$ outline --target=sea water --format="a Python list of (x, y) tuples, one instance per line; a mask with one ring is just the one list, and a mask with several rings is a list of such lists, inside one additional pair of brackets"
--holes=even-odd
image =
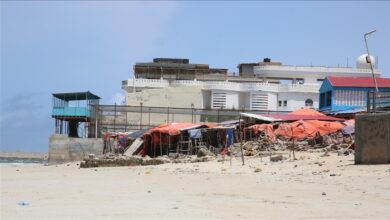
[(0, 158), (0, 165), (8, 165), (13, 164), (17, 165), (30, 164), (42, 164), (45, 162), (41, 159), (31, 158), (32, 159), (26, 158), (27, 159), (21, 158)]

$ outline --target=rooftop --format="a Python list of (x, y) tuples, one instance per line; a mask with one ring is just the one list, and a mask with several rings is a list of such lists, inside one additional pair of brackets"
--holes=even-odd
[(87, 92), (80, 92), (62, 93), (52, 93), (53, 97), (66, 101), (71, 101), (84, 100), (97, 99), (101, 99), (100, 97), (94, 94), (89, 91), (85, 91)]
[[(340, 77), (329, 76), (327, 79), (333, 87), (375, 87), (375, 85), (372, 77)], [(385, 88), (390, 88), (390, 78), (376, 78), (377, 83), (378, 87)]]

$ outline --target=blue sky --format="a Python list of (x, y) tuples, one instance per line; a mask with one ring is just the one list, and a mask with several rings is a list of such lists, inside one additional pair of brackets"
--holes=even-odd
[(148, 61), (155, 57), (184, 57), (195, 63), (208, 63), (213, 67), (229, 68), (229, 72), (237, 72), (236, 65), (241, 62), (256, 62), (266, 57), (291, 65), (318, 65), (329, 66), (346, 65), (347, 58), (354, 67), (356, 58), (365, 51), (363, 37), (364, 33), (373, 29), (379, 30), (369, 41), (371, 52), (379, 58), (379, 68), (385, 77), (390, 76), (390, 2), (206, 2), (143, 2), (73, 1), (67, 2), (51, 1), (1, 1), (1, 33), (0, 144), (1, 150), (14, 151), (47, 151), (48, 137), (54, 131), (54, 122), (51, 118), (51, 93), (89, 90), (101, 96), (103, 103), (112, 103), (114, 97), (121, 93), (121, 81), (130, 77), (133, 64), (138, 61)]

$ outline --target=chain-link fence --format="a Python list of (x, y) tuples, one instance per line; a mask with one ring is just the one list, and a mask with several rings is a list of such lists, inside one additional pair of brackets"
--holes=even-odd
[(367, 97), (367, 112), (386, 112), (390, 111), (390, 91), (379, 92), (369, 91)]
[(93, 105), (94, 112), (97, 115), (95, 124), (97, 133), (108, 131), (132, 131), (150, 128), (163, 123), (178, 122), (190, 122), (194, 123), (205, 122), (216, 123), (233, 120), (239, 120), (241, 112), (248, 112), (258, 114), (287, 113), (284, 111), (256, 111), (245, 109), (210, 109), (188, 108), (155, 107), (146, 106), (110, 105)]

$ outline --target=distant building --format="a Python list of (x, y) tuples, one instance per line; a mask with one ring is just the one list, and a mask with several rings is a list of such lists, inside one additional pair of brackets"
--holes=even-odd
[[(368, 92), (375, 90), (375, 85), (372, 77), (340, 77), (328, 76), (320, 88), (319, 98), (320, 102), (319, 110), (326, 113), (330, 113), (335, 112), (356, 109), (361, 109), (365, 110), (367, 103), (367, 98)], [(379, 91), (382, 92), (390, 92), (390, 78), (376, 78)]]
[[(210, 68), (208, 64), (191, 64), (188, 59), (180, 59), (158, 58), (146, 63), (135, 63), (133, 78), (122, 81), (122, 87), (126, 92), (126, 105), (183, 108), (222, 109), (242, 109), (254, 111), (293, 111), (304, 107), (319, 108), (319, 89), (324, 79), (329, 76), (360, 77), (371, 77), (371, 71), (363, 55), (357, 59), (357, 67), (296, 66), (284, 65), (280, 62), (275, 62), (267, 57), (260, 62), (238, 64), (239, 75), (228, 74), (227, 69)], [(374, 69), (375, 75), (380, 76), (380, 72)]]
[[(158, 106), (162, 104), (172, 107), (191, 107), (192, 103), (196, 108), (223, 109), (237, 109), (244, 108), (250, 110), (292, 111), (305, 106), (319, 107), (318, 102), (318, 91), (323, 80), (328, 76), (345, 76), (368, 77), (372, 75), (368, 66), (364, 64), (360, 57), (356, 63), (359, 68), (341, 67), (295, 66), (283, 65), (279, 62), (274, 62), (267, 58), (258, 63), (243, 63), (238, 65), (239, 71), (239, 76), (228, 75), (227, 69), (210, 68), (208, 64), (190, 64), (188, 59), (155, 58), (153, 62), (139, 63), (134, 64), (134, 78), (123, 81), (121, 86), (127, 93), (127, 105), (139, 105), (140, 101), (146, 106)], [(181, 89), (190, 88), (196, 93), (187, 96), (193, 103), (182, 102), (175, 96), (181, 96)], [(375, 74), (379, 76), (380, 72), (375, 69)], [(154, 97), (155, 93), (163, 97)], [(143, 94), (149, 90), (149, 94)], [(168, 89), (169, 93), (164, 92)]]

